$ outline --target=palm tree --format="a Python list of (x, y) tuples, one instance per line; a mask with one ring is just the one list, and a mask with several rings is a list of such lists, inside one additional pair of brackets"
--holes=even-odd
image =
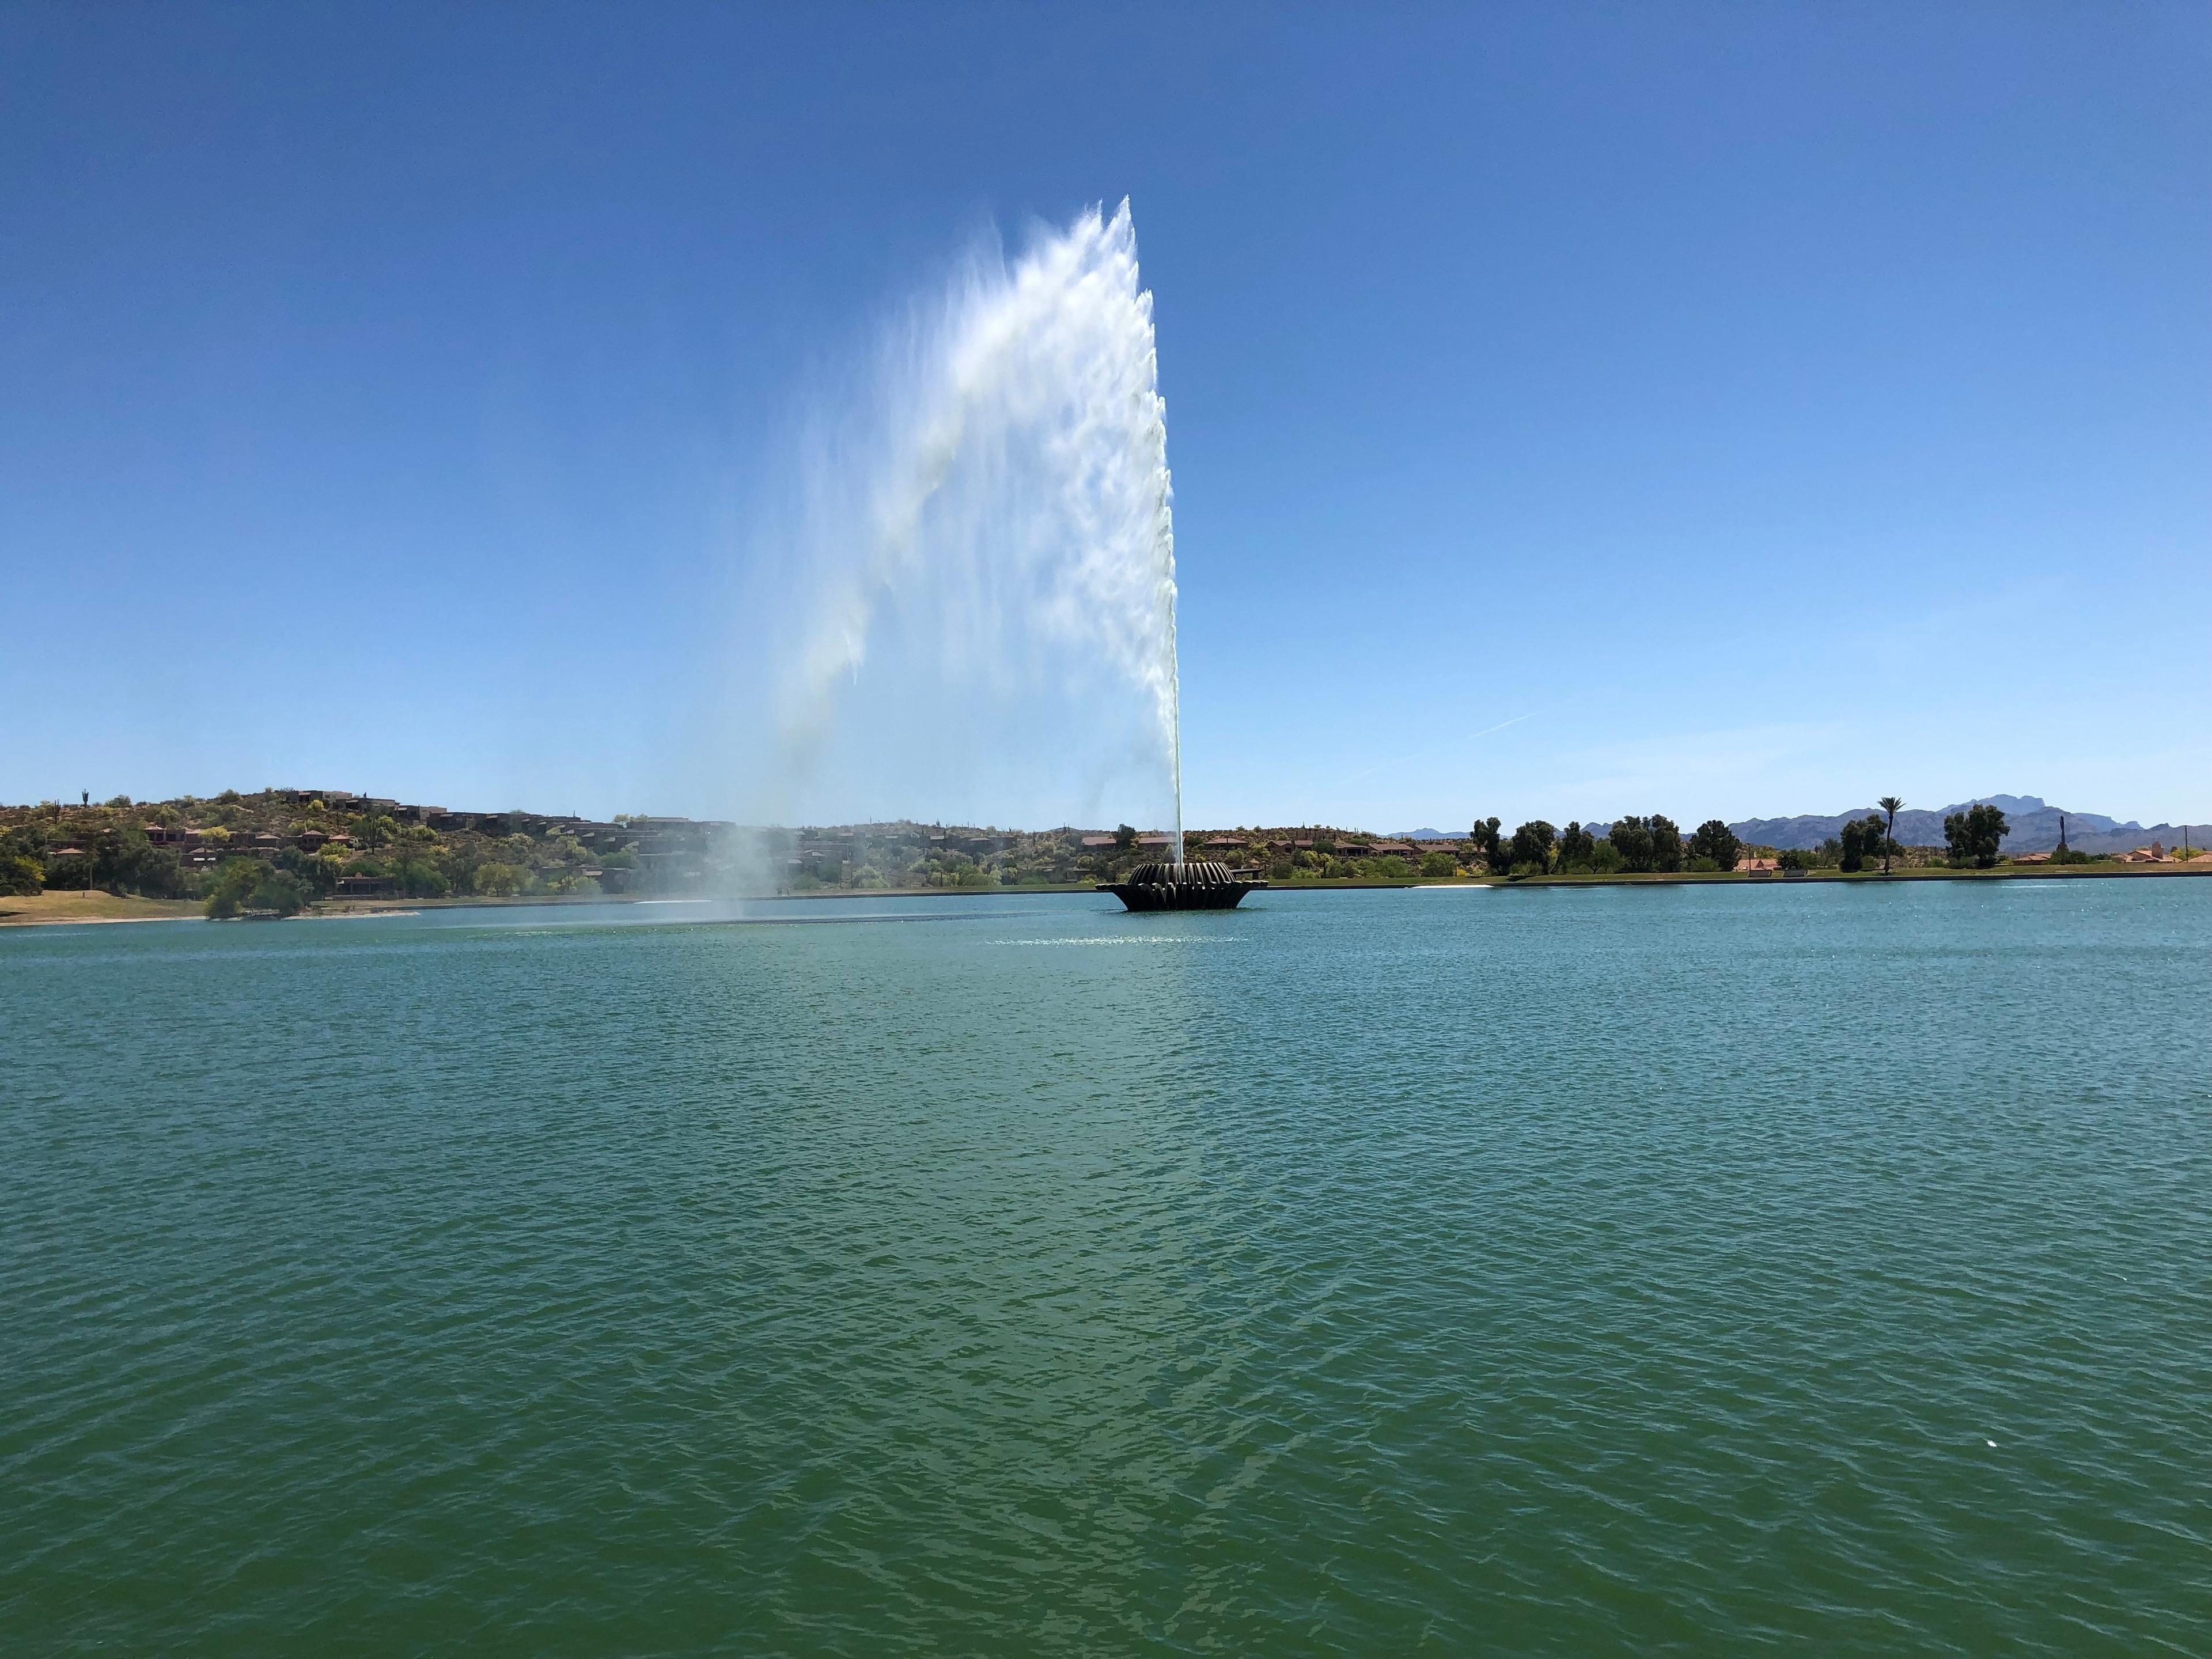
[(1881, 798), (1877, 805), (1887, 813), (1888, 827), (1885, 836), (1883, 874), (1890, 874), (1891, 852), (1894, 845), (1893, 835), (1895, 817), (1905, 805), (1901, 799), (1893, 795)]

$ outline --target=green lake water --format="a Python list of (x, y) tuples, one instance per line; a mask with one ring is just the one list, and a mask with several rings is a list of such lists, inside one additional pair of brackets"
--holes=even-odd
[(2212, 1638), (2212, 880), (1260, 894), (1234, 914), (1135, 917), (1092, 896), (449, 912), (368, 921), (21, 929), (0, 940), (0, 1649), (9, 1654), (918, 1655), (1561, 1653), (2197, 1654)]

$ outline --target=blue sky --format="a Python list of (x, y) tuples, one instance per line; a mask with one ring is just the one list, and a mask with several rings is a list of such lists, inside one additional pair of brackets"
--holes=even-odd
[(2212, 13), (2183, 5), (1032, 8), (9, 8), (0, 16), (0, 798), (166, 793), (295, 781), (467, 805), (721, 813), (743, 796), (714, 752), (729, 653), (775, 623), (739, 615), (743, 523), (812, 374), (966, 241), (1130, 197), (1157, 314), (1181, 565), (1186, 783), (1194, 823), (1332, 820), (1387, 829), (1662, 810), (1686, 821), (2015, 791), (2143, 820), (2212, 817)]

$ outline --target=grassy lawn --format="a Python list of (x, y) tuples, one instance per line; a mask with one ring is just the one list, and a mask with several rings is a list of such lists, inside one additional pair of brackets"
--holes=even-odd
[(162, 920), (201, 916), (204, 906), (194, 901), (149, 899), (118, 896), (98, 890), (50, 890), (36, 896), (0, 897), (0, 926)]

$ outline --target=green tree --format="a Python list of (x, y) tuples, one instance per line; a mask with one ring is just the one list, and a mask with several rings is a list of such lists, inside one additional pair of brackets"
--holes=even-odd
[(1610, 828), (1609, 839), (1621, 861), (1621, 868), (1632, 872), (1649, 872), (1654, 868), (1654, 849), (1651, 822), (1641, 817), (1629, 816), (1615, 821)]
[(1655, 814), (1649, 819), (1652, 844), (1652, 868), (1658, 872), (1674, 872), (1681, 871), (1684, 860), (1683, 842), (1679, 828), (1672, 820), (1663, 816)]
[(258, 861), (241, 857), (224, 861), (217, 870), (207, 897), (205, 913), (210, 918), (221, 919), (237, 916), (259, 877)]
[(44, 863), (44, 884), (46, 889), (56, 890), (90, 890), (93, 884), (93, 868), (91, 858), (79, 853), (74, 856), (64, 857), (50, 854)]
[(1533, 820), (1523, 823), (1515, 830), (1510, 847), (1510, 868), (1516, 873), (1545, 874), (1548, 872), (1556, 832), (1553, 825), (1543, 820)]
[(1952, 863), (1961, 866), (1970, 862), (1980, 868), (1992, 867), (1997, 861), (2003, 836), (2008, 832), (2008, 823), (2002, 810), (1985, 803), (1973, 805), (1964, 812), (1947, 815), (1944, 821), (1944, 833)]
[(248, 896), (247, 907), (253, 911), (283, 916), (297, 915), (305, 906), (309, 896), (297, 877), (282, 869), (266, 868)]
[(1723, 872), (1733, 871), (1741, 854), (1741, 843), (1725, 822), (1715, 818), (1701, 823), (1691, 836), (1688, 849), (1692, 858), (1701, 857), (1711, 860), (1714, 869)]
[(1501, 848), (1500, 819), (1494, 816), (1484, 819), (1474, 820), (1470, 838), (1475, 853), (1493, 873), (1504, 873), (1510, 866), (1510, 860)]
[(1589, 867), (1595, 848), (1595, 837), (1589, 830), (1578, 822), (1571, 822), (1560, 835), (1557, 862), (1560, 870)]
[(1448, 852), (1437, 851), (1427, 854), (1422, 858), (1420, 872), (1424, 877), (1434, 878), (1449, 878), (1456, 873), (1457, 866), (1452, 855)]
[(287, 916), (297, 914), (307, 903), (307, 895), (302, 884), (290, 872), (264, 865), (258, 859), (240, 858), (226, 861), (218, 870), (206, 903), (206, 915), (212, 919), (233, 918), (249, 913)]
[(38, 895), (44, 887), (44, 869), (37, 860), (21, 853), (0, 853), (0, 896), (27, 896)]
[(450, 884), (436, 865), (423, 858), (408, 857), (399, 860), (392, 872), (401, 892), (409, 897), (442, 897), (448, 892)]
[(1138, 833), (1134, 827), (1127, 823), (1120, 823), (1114, 832), (1115, 846), (1119, 852), (1127, 853), (1133, 847)]
[(1887, 833), (1882, 817), (1877, 813), (1870, 813), (1866, 818), (1846, 823), (1840, 833), (1841, 868), (1848, 872), (1862, 871), (1868, 860), (1886, 852)]
[(92, 850), (91, 884), (113, 893), (162, 897), (179, 896), (183, 890), (183, 871), (175, 853), (152, 846), (139, 829), (108, 827), (96, 834)]
[(477, 866), (471, 882), (474, 891), (481, 896), (509, 896), (526, 888), (530, 878), (528, 871), (515, 865), (500, 861), (489, 861)]
[(1865, 853), (1864, 828), (1859, 820), (1851, 820), (1844, 825), (1840, 833), (1840, 868), (1846, 872), (1856, 872), (1863, 869)]
[(364, 813), (350, 819), (349, 829), (356, 845), (366, 848), (374, 848), (387, 845), (398, 837), (399, 827), (395, 819), (386, 815), (371, 815)]
[(1887, 875), (1891, 872), (1891, 856), (1895, 848), (1894, 834), (1894, 823), (1896, 816), (1905, 805), (1902, 799), (1891, 794), (1880, 799), (1877, 805), (1887, 817), (1882, 847), (1883, 872)]

